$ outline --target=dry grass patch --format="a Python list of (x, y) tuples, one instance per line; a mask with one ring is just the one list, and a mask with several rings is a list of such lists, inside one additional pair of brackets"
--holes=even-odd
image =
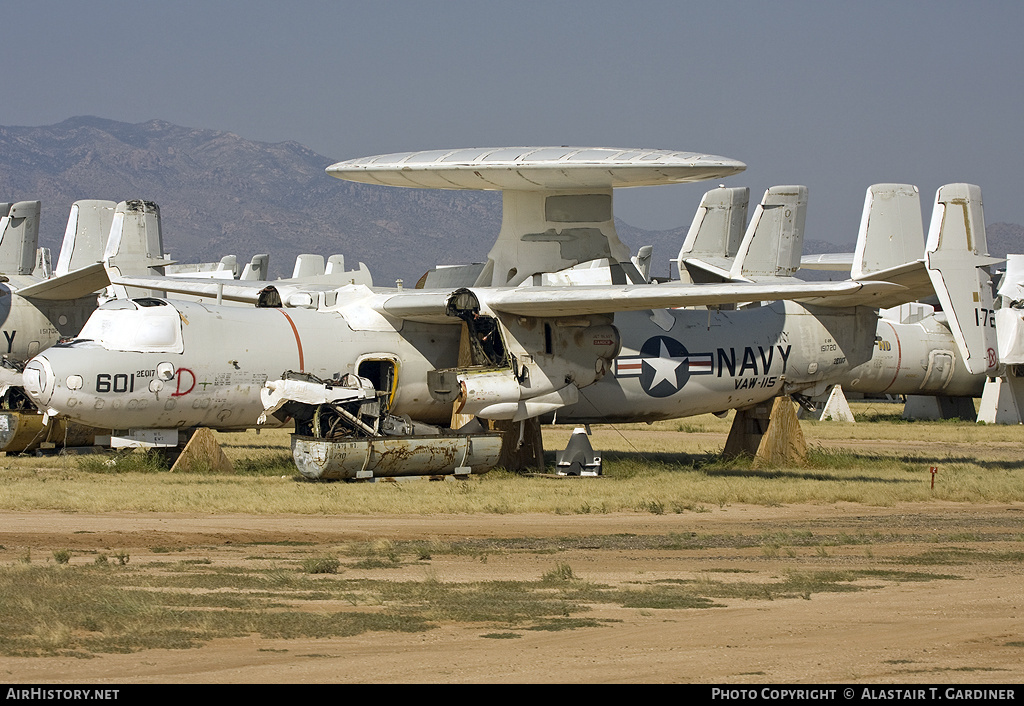
[[(806, 468), (753, 469), (750, 459), (721, 460), (718, 456), (730, 423), (708, 414), (690, 420), (610, 427), (595, 426), (592, 442), (604, 458), (605, 478), (559, 479), (529, 477), (498, 471), (460, 481), (388, 483), (299, 483), (288, 453), (289, 434), (284, 429), (220, 435), (225, 451), (241, 472), (231, 475), (165, 473), (156, 454), (101, 455), (82, 458), (5, 458), (0, 466), (0, 479), (5, 487), (0, 509), (23, 510), (48, 509), (85, 512), (130, 511), (277, 514), (466, 514), (550, 513), (567, 515), (624, 512), (671, 514), (707, 512), (733, 504), (773, 505), (850, 502), (881, 506), (917, 501), (1024, 502), (1024, 460), (1006, 439), (1020, 434), (1016, 429), (959, 422), (904, 422), (875, 414), (876, 421), (853, 424), (803, 422), (811, 450)], [(549, 450), (562, 447), (572, 429), (551, 427), (544, 430)], [(930, 486), (930, 466), (939, 467), (934, 490)]]

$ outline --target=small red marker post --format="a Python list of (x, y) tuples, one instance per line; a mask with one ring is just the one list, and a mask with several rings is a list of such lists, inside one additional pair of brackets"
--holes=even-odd
[(937, 473), (938, 467), (933, 466), (929, 468), (931, 476), (931, 489), (934, 490), (935, 478)]

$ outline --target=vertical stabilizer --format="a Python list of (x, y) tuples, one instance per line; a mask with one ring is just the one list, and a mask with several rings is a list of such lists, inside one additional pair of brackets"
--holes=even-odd
[(335, 274), (345, 272), (345, 259), (343, 254), (334, 254), (328, 258), (325, 269), (325, 274)]
[(807, 186), (788, 185), (770, 187), (757, 207), (736, 254), (730, 273), (732, 279), (753, 279), (778, 276), (790, 277), (799, 267), (802, 251), (808, 196)]
[(292, 278), (314, 277), (325, 274), (325, 260), (322, 255), (310, 254), (299, 254), (296, 259), (293, 271)]
[(741, 243), (746, 225), (750, 189), (746, 187), (720, 187), (706, 192), (701, 201), (675, 262), (681, 279), (699, 283), (721, 281), (728, 278), (728, 271)]
[(42, 247), (37, 248), (34, 268), (32, 275), (40, 279), (46, 279), (52, 276), (51, 252), (49, 248)]
[(0, 218), (0, 272), (9, 275), (30, 274), (34, 271), (37, 245), (41, 201), (22, 201), (10, 205), (4, 204), (6, 211)]
[(685, 257), (707, 255), (722, 257), (734, 257), (738, 251), (746, 225), (749, 197), (749, 187), (720, 187), (708, 191), (702, 199), (678, 256), (680, 260)]
[(103, 260), (105, 249), (117, 204), (113, 201), (95, 200), (79, 200), (72, 205), (57, 263), (54, 273), (59, 276)]
[(653, 252), (653, 246), (646, 245), (639, 248), (637, 255), (631, 258), (632, 262), (640, 276), (644, 282), (650, 282), (650, 269)]
[(916, 186), (901, 184), (877, 184), (869, 187), (866, 196), (851, 273), (852, 278), (858, 279), (866, 275), (918, 260), (923, 249), (924, 240), (919, 191)]
[(976, 374), (993, 370), (998, 362), (993, 294), (989, 275), (985, 266), (1002, 260), (988, 257), (981, 191), (978, 186), (967, 184), (950, 184), (941, 187), (937, 194), (927, 241), (925, 260), (929, 277), (946, 315), (950, 329), (961, 351), (967, 370)]
[[(131, 200), (117, 203), (103, 258), (113, 275), (132, 276), (143, 276), (164, 275), (163, 267), (172, 263), (163, 257), (163, 247), (159, 206), (153, 202), (141, 200)], [(144, 289), (115, 287), (118, 297), (152, 296), (154, 293)]]
[(263, 281), (268, 279), (269, 265), (269, 254), (258, 254), (253, 256), (250, 262), (246, 264), (240, 277), (240, 280), (249, 281)]
[(221, 272), (230, 270), (232, 279), (238, 279), (240, 272), (237, 262), (237, 259), (235, 255), (227, 255), (222, 257), (217, 267), (217, 271)]

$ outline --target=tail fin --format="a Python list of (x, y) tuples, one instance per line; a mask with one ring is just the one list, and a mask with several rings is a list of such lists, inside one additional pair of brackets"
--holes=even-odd
[(0, 272), (8, 274), (31, 274), (35, 267), (36, 250), (38, 245), (38, 233), (41, 205), (40, 201), (23, 201), (12, 204), (2, 204), (5, 208), (0, 211)]
[(700, 283), (721, 281), (728, 278), (731, 261), (738, 251), (746, 224), (749, 195), (749, 189), (745, 187), (721, 187), (707, 192), (702, 199), (676, 260), (681, 279), (688, 275), (691, 281)]
[(633, 264), (636, 268), (644, 282), (650, 282), (650, 269), (653, 252), (653, 246), (646, 245), (639, 248), (636, 256), (631, 258)]
[(344, 272), (345, 268), (345, 259), (343, 254), (335, 254), (328, 257), (324, 273), (329, 275), (335, 273)]
[(292, 278), (311, 277), (325, 274), (325, 260), (322, 255), (308, 254), (299, 254), (296, 259), (293, 271)]
[(867, 190), (851, 275), (855, 280), (867, 275), (918, 260), (923, 249), (924, 241), (919, 192), (916, 186), (901, 184), (878, 184), (870, 186)]
[(977, 185), (959, 183), (942, 186), (937, 194), (928, 236), (925, 259), (929, 278), (946, 314), (950, 329), (963, 355), (965, 364), (969, 371), (976, 374), (994, 369), (998, 363), (994, 305), (990, 277), (985, 266), (1002, 260), (988, 257), (981, 191)]
[(250, 262), (246, 264), (240, 277), (240, 280), (249, 281), (263, 281), (268, 279), (269, 275), (269, 254), (258, 254), (253, 256)]
[[(103, 258), (113, 275), (162, 275), (164, 267), (172, 262), (164, 258), (159, 206), (153, 202), (141, 200), (131, 200), (117, 203)], [(154, 295), (155, 291), (125, 288), (118, 285), (116, 289), (118, 296), (136, 297)]]
[(239, 275), (239, 268), (237, 263), (237, 259), (235, 255), (227, 255), (222, 257), (217, 267), (217, 271), (230, 271), (232, 279), (237, 279)]
[(51, 261), (51, 252), (49, 248), (41, 247), (36, 250), (35, 264), (32, 275), (40, 279), (45, 279), (51, 277), (53, 273)]
[(106, 245), (117, 204), (113, 201), (95, 200), (80, 200), (72, 204), (70, 213), (54, 273), (59, 276), (103, 260)]
[(802, 251), (808, 196), (807, 186), (790, 185), (786, 186), (773, 186), (766, 191), (754, 214), (736, 254), (730, 273), (731, 279), (751, 279), (780, 276), (789, 277), (799, 268)]

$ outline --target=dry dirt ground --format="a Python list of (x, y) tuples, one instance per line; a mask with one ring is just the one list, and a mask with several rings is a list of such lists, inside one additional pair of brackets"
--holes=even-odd
[[(1019, 561), (976, 561), (940, 566), (892, 566), (904, 570), (927, 570), (961, 577), (919, 582), (874, 581), (868, 590), (772, 600), (728, 599), (711, 609), (641, 609), (595, 604), (588, 617), (622, 621), (558, 632), (523, 631), (514, 639), (487, 639), (494, 626), (452, 624), (417, 633), (370, 633), (335, 639), (218, 639), (200, 648), (75, 657), (0, 658), (0, 682), (131, 683), (510, 682), (755, 683), (1021, 683), (1024, 679), (1024, 568)], [(609, 584), (731, 576), (767, 580), (789, 571), (878, 566), (889, 557), (916, 556), (938, 547), (967, 546), (985, 554), (1020, 552), (1024, 530), (1024, 505), (914, 504), (885, 509), (858, 505), (764, 507), (735, 506), (678, 514), (390, 516), (199, 516), (125, 513), (90, 515), (49, 512), (0, 512), (0, 561), (12, 562), (29, 547), (34, 556), (47, 556), (55, 549), (119, 548), (131, 552), (133, 562), (161, 560), (152, 547), (182, 548), (169, 561), (188, 556), (215, 556), (217, 561), (246, 561), (252, 543), (316, 542), (327, 548), (347, 542), (383, 538), (452, 541), (468, 538), (566, 538), (566, 548), (553, 554), (496, 551), (483, 562), (479, 557), (445, 554), (377, 574), (382, 578), (420, 580), (429, 575), (444, 581), (536, 579), (559, 562), (568, 563), (579, 578)], [(761, 546), (733, 549), (639, 550), (599, 548), (600, 542), (571, 542), (572, 538), (618, 535), (753, 535), (804, 531), (828, 535), (887, 533), (886, 542), (774, 553)], [(972, 539), (958, 545), (956, 536)]]

